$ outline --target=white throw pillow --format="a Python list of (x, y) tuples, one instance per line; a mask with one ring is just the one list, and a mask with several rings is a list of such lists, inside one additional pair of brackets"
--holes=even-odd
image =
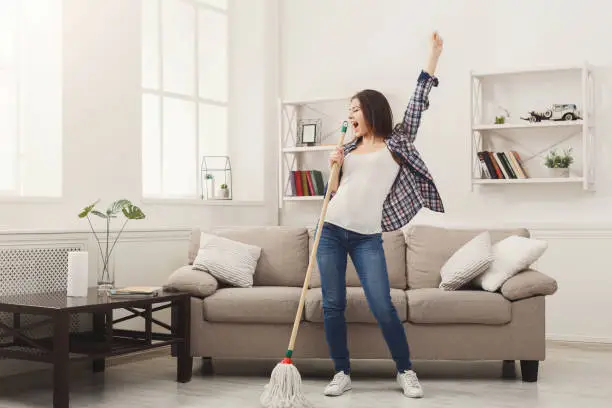
[(442, 267), (440, 273), (442, 278), (439, 287), (445, 290), (456, 290), (468, 283), (481, 274), (488, 268), (492, 260), (491, 239), (489, 231), (485, 231), (472, 239), (456, 251), (445, 263)]
[(487, 291), (494, 292), (498, 290), (507, 280), (528, 267), (541, 257), (548, 245), (547, 242), (519, 236), (513, 235), (494, 244), (492, 249), (494, 258), (489, 268), (481, 275), (477, 277), (474, 281), (476, 285)]
[(221, 282), (238, 287), (252, 287), (253, 283), (255, 270), (261, 253), (261, 248), (256, 246), (243, 243), (226, 238), (201, 232), (200, 247), (193, 264), (193, 269), (202, 270), (207, 272)]

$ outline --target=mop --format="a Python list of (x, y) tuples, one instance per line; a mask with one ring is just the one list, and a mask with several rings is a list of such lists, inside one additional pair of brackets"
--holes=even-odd
[[(311, 273), (316, 261), (316, 255), (322, 228), (331, 194), (330, 188), (328, 188), (325, 195), (316, 233), (302, 290), (297, 313), (294, 322), (293, 328), (285, 358), (275, 366), (272, 372), (270, 382), (266, 385), (263, 393), (260, 399), (262, 406), (268, 408), (305, 408), (312, 407), (303, 394), (301, 387), (301, 376), (291, 360), (304, 305), (305, 297), (309, 284)], [(333, 163), (328, 183), (328, 187), (332, 184), (338, 174), (338, 163)], [(348, 125), (348, 121), (344, 121), (342, 127), (340, 139), (338, 143), (339, 147), (343, 145)]]

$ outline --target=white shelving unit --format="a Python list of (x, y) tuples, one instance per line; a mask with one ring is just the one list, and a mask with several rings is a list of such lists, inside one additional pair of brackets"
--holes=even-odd
[(573, 127), (582, 126), (584, 122), (583, 120), (576, 120), (572, 121), (562, 121), (531, 123), (527, 122), (523, 123), (499, 124), (474, 125), (473, 130), (477, 131), (492, 130), (515, 129), (525, 129), (544, 128), (567, 127)]
[(553, 183), (583, 183), (583, 177), (568, 177), (566, 178), (537, 178), (515, 179), (477, 179), (473, 180), (473, 184), (530, 184)]
[(336, 147), (332, 145), (321, 145), (319, 146), (309, 146), (301, 147), (303, 146), (297, 147), (288, 147), (282, 148), (282, 152), (285, 153), (291, 153), (310, 152), (331, 151)]
[[(593, 117), (594, 103), (592, 70), (587, 62), (582, 65), (511, 70), (495, 72), (472, 72), (470, 80), (470, 109), (471, 113), (470, 128), (470, 174), (472, 190), (474, 186), (565, 183), (582, 185), (583, 190), (592, 190), (594, 186), (594, 130)], [(484, 178), (477, 152), (485, 150), (494, 151), (522, 150), (520, 154), (522, 163), (526, 167), (529, 178), (505, 179)], [(575, 161), (571, 168), (570, 177), (552, 178), (545, 175), (543, 162), (545, 157), (551, 149), (564, 150), (568, 145), (573, 148)], [(533, 123), (523, 119), (531, 110), (542, 111), (552, 104), (568, 104), (575, 103), (583, 116), (579, 120), (558, 121), (545, 120)], [(501, 115), (510, 104), (510, 118), (505, 124), (495, 124), (495, 116)], [(495, 146), (495, 142), (501, 140), (502, 147)], [(574, 143), (566, 143), (571, 139), (576, 139)]]
[[(286, 202), (305, 202), (320, 201), (324, 199), (324, 195), (310, 196), (296, 196), (291, 194), (291, 171), (295, 170), (318, 169), (323, 173), (324, 183), (330, 174), (327, 165), (328, 154), (336, 148), (337, 140), (341, 130), (342, 122), (346, 119), (349, 97), (333, 97), (331, 98), (320, 98), (305, 100), (278, 100), (279, 124), (279, 160), (278, 165), (279, 175), (278, 179), (279, 195), (278, 205), (281, 209)], [(322, 119), (321, 144), (313, 146), (297, 146), (297, 127), (299, 119)]]

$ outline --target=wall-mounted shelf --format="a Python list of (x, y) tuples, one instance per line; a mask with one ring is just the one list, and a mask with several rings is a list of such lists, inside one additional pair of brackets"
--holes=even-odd
[[(535, 184), (576, 184), (587, 190), (594, 189), (594, 130), (593, 121), (594, 103), (592, 70), (587, 62), (582, 65), (530, 68), (492, 72), (472, 72), (470, 95), (470, 140), (471, 150), (470, 170), (471, 186)], [(570, 168), (570, 177), (548, 177), (543, 163), (546, 156), (551, 149), (564, 150), (569, 146), (573, 148), (575, 162)], [(581, 118), (569, 120), (556, 120), (539, 117), (540, 121), (525, 120), (531, 110), (541, 113), (554, 104), (577, 104)], [(492, 175), (482, 167), (488, 166), (480, 160), (479, 152), (505, 153), (505, 157), (513, 156), (506, 165), (515, 166), (513, 178), (508, 171), (501, 178)], [(509, 107), (510, 115), (503, 124), (495, 124), (495, 117), (503, 115)], [(526, 174), (521, 175), (521, 166)]]
[(316, 196), (287, 196), (283, 197), (284, 202), (285, 201), (319, 201), (324, 199), (324, 195), (318, 195)]
[(573, 121), (551, 121), (535, 123), (527, 123), (529, 122), (521, 123), (495, 124), (481, 124), (473, 126), (473, 130), (477, 131), (488, 130), (520, 129), (554, 128), (557, 127), (578, 127), (583, 126), (584, 122), (581, 120), (575, 120)]
[(567, 177), (563, 178), (559, 177), (560, 178), (537, 178), (515, 179), (474, 179), (473, 182), (475, 184), (531, 184), (554, 183), (583, 183), (584, 179), (580, 177)]
[[(336, 149), (337, 141), (343, 122), (346, 118), (350, 97), (330, 97), (326, 98), (315, 98), (307, 100), (278, 100), (279, 125), (278, 192), (279, 196), (278, 205), (281, 210), (287, 201), (299, 203), (320, 201), (325, 198), (321, 193), (321, 184), (325, 184), (329, 176), (329, 166), (328, 161), (329, 153)], [(298, 124), (301, 119), (321, 120), (322, 127), (319, 144), (302, 146), (298, 146)], [(313, 183), (314, 191), (309, 191), (314, 195), (306, 195), (303, 191), (304, 183), (302, 182), (302, 195), (300, 195), (296, 186), (296, 179), (300, 180), (299, 174), (294, 176), (295, 171), (307, 172)], [(345, 143), (350, 136), (346, 136)], [(317, 184), (315, 177), (319, 179)]]
[(291, 153), (310, 152), (332, 151), (337, 147), (334, 145), (320, 145), (318, 146), (314, 146), (292, 147), (288, 147), (282, 148), (282, 152), (285, 153)]

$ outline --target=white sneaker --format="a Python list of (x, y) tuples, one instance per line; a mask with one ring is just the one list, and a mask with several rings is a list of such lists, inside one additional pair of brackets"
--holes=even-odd
[(419, 398), (423, 397), (423, 391), (415, 372), (411, 370), (408, 370), (397, 374), (397, 378), (398, 384), (402, 387), (404, 395), (411, 398)]
[(351, 383), (350, 375), (345, 374), (343, 371), (336, 373), (332, 380), (326, 387), (323, 393), (328, 396), (338, 396), (351, 389), (352, 388)]

